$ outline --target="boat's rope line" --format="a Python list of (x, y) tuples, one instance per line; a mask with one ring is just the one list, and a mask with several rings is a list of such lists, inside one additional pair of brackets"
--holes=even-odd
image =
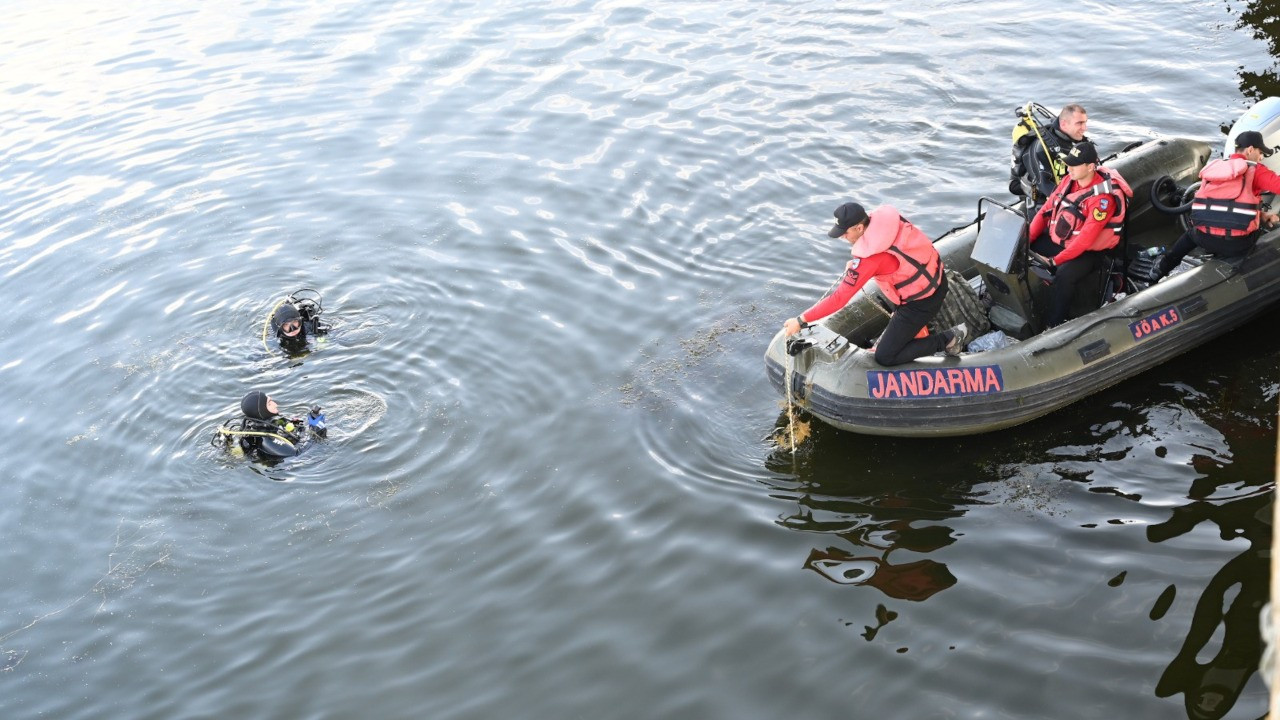
[(794, 458), (797, 447), (795, 431), (795, 414), (792, 393), (792, 382), (794, 369), (795, 357), (788, 353), (786, 368), (784, 374), (784, 381), (786, 388), (786, 392), (788, 427), (790, 436), (791, 451)]

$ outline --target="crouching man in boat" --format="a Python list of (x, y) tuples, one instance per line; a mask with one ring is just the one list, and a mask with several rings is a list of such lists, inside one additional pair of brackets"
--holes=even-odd
[(1235, 151), (1230, 157), (1209, 162), (1200, 172), (1201, 185), (1191, 203), (1191, 227), (1176, 242), (1168, 253), (1161, 258), (1152, 277), (1153, 281), (1163, 277), (1180, 264), (1185, 255), (1198, 246), (1220, 258), (1228, 260), (1245, 256), (1257, 241), (1261, 222), (1271, 226), (1280, 221), (1280, 216), (1262, 211), (1261, 196), (1263, 192), (1280, 193), (1280, 177), (1261, 163), (1261, 158), (1271, 156), (1275, 150), (1266, 146), (1262, 134), (1257, 131), (1244, 131), (1236, 138)]
[(784, 322), (784, 334), (791, 336), (808, 324), (828, 316), (841, 309), (868, 280), (874, 278), (882, 293), (896, 307), (874, 350), (875, 362), (885, 366), (899, 365), (939, 351), (959, 356), (966, 339), (967, 330), (963, 323), (942, 334), (930, 335), (925, 327), (942, 308), (947, 289), (947, 282), (942, 262), (930, 239), (890, 206), (882, 206), (868, 214), (860, 204), (849, 201), (835, 210), (836, 224), (827, 234), (832, 238), (842, 238), (850, 243), (852, 258), (837, 289), (798, 316)]
[(1030, 223), (1028, 235), (1032, 250), (1054, 273), (1045, 325), (1052, 328), (1066, 320), (1078, 287), (1100, 269), (1107, 250), (1114, 248), (1119, 242), (1129, 198), (1133, 196), (1132, 190), (1117, 171), (1099, 167), (1096, 147), (1090, 142), (1080, 142), (1066, 156), (1067, 176), (1060, 182)]

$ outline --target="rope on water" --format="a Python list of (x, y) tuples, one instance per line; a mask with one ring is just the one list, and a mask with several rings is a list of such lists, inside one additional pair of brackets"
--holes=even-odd
[(788, 353), (786, 369), (784, 373), (784, 382), (786, 386), (787, 416), (788, 427), (790, 436), (791, 452), (794, 458), (797, 446), (795, 432), (795, 413), (792, 395), (792, 386), (795, 358)]

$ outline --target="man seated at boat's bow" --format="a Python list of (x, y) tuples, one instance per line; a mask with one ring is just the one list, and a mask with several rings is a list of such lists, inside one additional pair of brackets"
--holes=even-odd
[(922, 356), (944, 351), (949, 355), (960, 355), (968, 330), (963, 323), (942, 334), (929, 334), (926, 326), (942, 308), (947, 289), (947, 282), (941, 258), (928, 237), (890, 206), (882, 206), (868, 214), (859, 203), (847, 202), (835, 210), (836, 224), (827, 235), (832, 238), (842, 238), (850, 243), (852, 257), (836, 290), (796, 317), (787, 320), (783, 327), (787, 336), (793, 335), (806, 325), (842, 309), (867, 281), (874, 278), (882, 293), (895, 307), (887, 327), (877, 342), (874, 352), (875, 362), (887, 366), (904, 364)]
[(1032, 251), (1043, 259), (1054, 273), (1045, 325), (1051, 328), (1066, 321), (1077, 289), (1102, 266), (1106, 252), (1118, 245), (1129, 198), (1134, 194), (1118, 172), (1100, 166), (1095, 146), (1090, 142), (1081, 142), (1066, 155), (1067, 174), (1032, 219), (1028, 235)]

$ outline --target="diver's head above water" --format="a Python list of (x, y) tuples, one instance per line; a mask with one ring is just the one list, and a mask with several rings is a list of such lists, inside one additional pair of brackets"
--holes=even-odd
[(242, 400), (241, 407), (242, 411), (246, 417), (257, 420), (269, 420), (278, 414), (278, 404), (264, 392), (255, 390), (246, 394)]
[(305, 332), (301, 315), (294, 303), (285, 302), (276, 309), (271, 320), (272, 325), (278, 337), (282, 340), (294, 340), (305, 339)]

